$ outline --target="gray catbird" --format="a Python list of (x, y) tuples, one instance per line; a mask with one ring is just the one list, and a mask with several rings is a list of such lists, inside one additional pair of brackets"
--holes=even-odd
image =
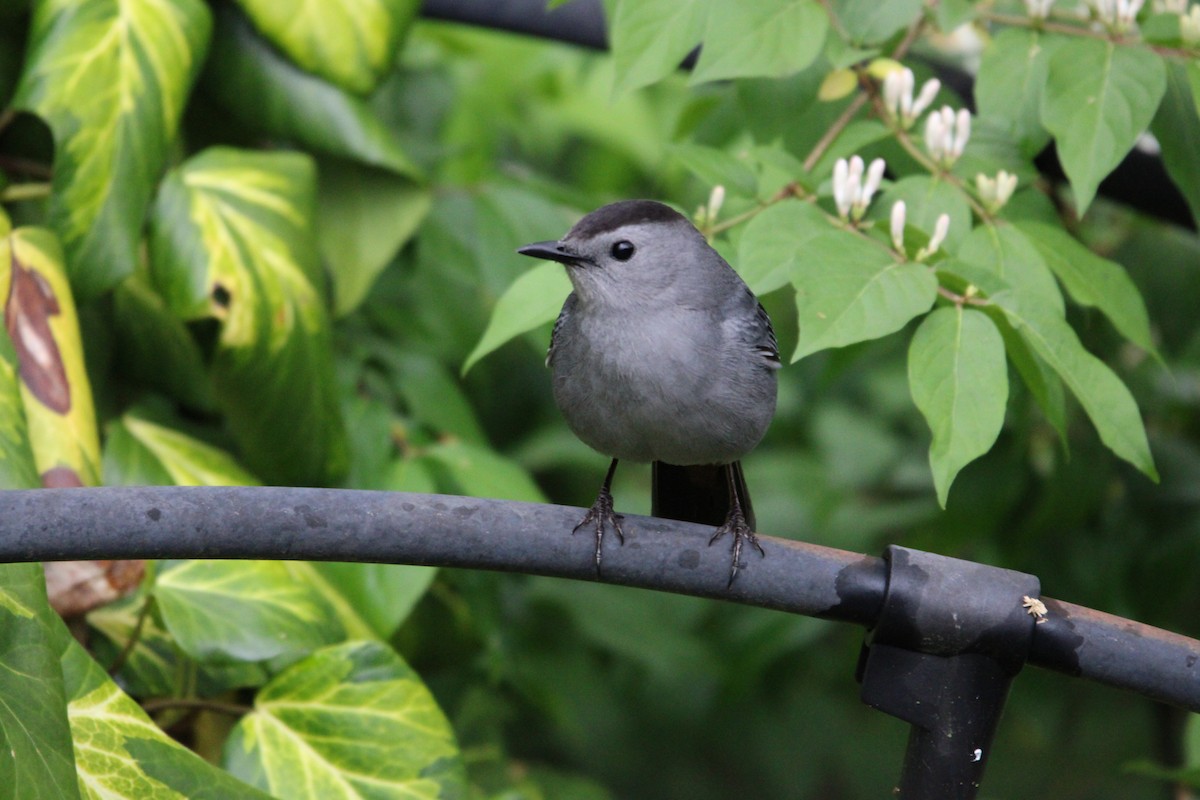
[(781, 363), (769, 316), (743, 281), (685, 217), (664, 204), (643, 199), (609, 204), (583, 217), (560, 241), (537, 242), (518, 249), (519, 253), (564, 264), (573, 287), (553, 328), (546, 364), (552, 368), (554, 397), (570, 428), (586, 445), (613, 458), (596, 501), (575, 530), (594, 525), (596, 568), (599, 572), (605, 528), (610, 525), (623, 544), (622, 517), (614, 512), (610, 486), (619, 459), (654, 463), (654, 515), (719, 525), (709, 544), (730, 532), (733, 536), (730, 585), (736, 576), (744, 540), (763, 552), (753, 531), (754, 520), (739, 461), (760, 442), (773, 416), (776, 402), (776, 371)]

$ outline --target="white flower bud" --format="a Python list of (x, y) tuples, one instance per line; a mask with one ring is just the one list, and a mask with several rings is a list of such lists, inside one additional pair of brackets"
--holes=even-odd
[(843, 219), (848, 218), (851, 202), (847, 189), (849, 166), (845, 158), (836, 160), (834, 170), (832, 184), (834, 200), (839, 214)]
[(882, 88), (882, 94), (885, 107), (893, 118), (899, 118), (900, 112), (901, 99), (903, 92), (903, 73), (910, 71), (906, 69), (895, 70), (887, 74), (883, 81)]
[(993, 201), (996, 196), (996, 180), (982, 173), (978, 173), (975, 178), (976, 186), (978, 192), (985, 205)]
[(861, 195), (855, 203), (855, 218), (860, 218), (870, 203), (872, 198), (879, 188), (886, 166), (884, 159), (876, 158), (871, 163), (868, 168), (865, 180), (862, 186)]
[(966, 109), (960, 109), (955, 118), (955, 130), (952, 144), (949, 149), (950, 163), (957, 159), (963, 152), (970, 136), (971, 126), (971, 113)]
[(944, 143), (946, 128), (942, 114), (938, 111), (933, 111), (926, 120), (925, 137), (926, 149), (935, 161), (941, 161), (944, 153)]
[(929, 80), (923, 85), (919, 95), (912, 104), (909, 119), (909, 124), (929, 107), (941, 87), (941, 83), (938, 79), (934, 78)]
[(1163, 13), (1180, 15), (1184, 15), (1188, 13), (1188, 0), (1154, 0), (1153, 9), (1155, 13)]
[(711, 191), (706, 210), (706, 216), (709, 223), (715, 222), (725, 199), (725, 186), (717, 184)]
[(1007, 203), (1016, 189), (1018, 182), (1017, 176), (1002, 170), (998, 172), (996, 180), (996, 201), (999, 208)]
[(907, 125), (912, 118), (912, 107), (913, 101), (912, 96), (915, 80), (913, 73), (910, 69), (906, 68), (903, 71), (900, 78), (901, 90), (899, 97), (900, 109), (900, 117)]
[(944, 241), (948, 232), (950, 221), (949, 214), (943, 213), (936, 219), (934, 233), (928, 244), (928, 255), (936, 253)]
[(1186, 14), (1181, 14), (1180, 19), (1180, 31), (1181, 37), (1184, 43), (1189, 46), (1195, 46), (1200, 45), (1200, 5), (1191, 7)]
[(905, 201), (901, 200), (894, 203), (891, 211), (890, 222), (890, 228), (891, 240), (896, 250), (901, 253), (904, 253), (904, 232), (906, 221), (906, 206)]
[(1025, 6), (1029, 17), (1036, 20), (1043, 20), (1048, 17), (1050, 9), (1053, 4), (1054, 0), (1025, 0)]
[(864, 163), (861, 157), (856, 155), (851, 157), (846, 182), (846, 194), (848, 206), (848, 210), (852, 213), (858, 205), (861, 197), (864, 168)]
[(988, 210), (993, 212), (997, 211), (1005, 205), (1011, 197), (1018, 183), (1017, 176), (1002, 170), (997, 173), (995, 179), (983, 174), (976, 174), (976, 186), (981, 199), (984, 205)]

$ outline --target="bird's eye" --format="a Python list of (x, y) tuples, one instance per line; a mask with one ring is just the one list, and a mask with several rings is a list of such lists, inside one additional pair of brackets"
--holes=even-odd
[(627, 261), (634, 255), (635, 247), (632, 242), (625, 240), (620, 240), (612, 245), (611, 252), (612, 257), (619, 261)]

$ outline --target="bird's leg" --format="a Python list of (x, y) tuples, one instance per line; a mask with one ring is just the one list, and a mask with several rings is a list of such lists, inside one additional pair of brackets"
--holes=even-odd
[(747, 541), (757, 549), (761, 556), (765, 558), (765, 553), (755, 533), (747, 522), (734, 474), (734, 469), (726, 470), (729, 495), (729, 512), (724, 523), (718, 528), (710, 539), (710, 546), (727, 533), (733, 533), (731, 570), (727, 587), (731, 587), (741, 565), (740, 558), (743, 542)]
[(618, 460), (613, 458), (596, 500), (580, 523), (573, 528), (572, 535), (589, 524), (594, 525), (595, 535), (595, 565), (597, 577), (599, 576), (602, 556), (602, 543), (606, 524), (610, 524), (615, 532), (620, 543), (624, 545), (624, 537), (620, 522), (624, 516), (614, 513), (611, 486)]

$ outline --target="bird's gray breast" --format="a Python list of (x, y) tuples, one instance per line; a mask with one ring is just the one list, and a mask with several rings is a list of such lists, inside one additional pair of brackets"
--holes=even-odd
[(618, 313), (576, 307), (564, 318), (555, 333), (551, 363), (555, 399), (569, 426), (583, 442), (607, 456), (636, 461), (664, 461), (680, 465), (733, 462), (747, 453), (758, 443), (775, 412), (775, 377), (747, 343), (739, 341), (707, 311), (674, 306), (639, 315), (625, 309)]

